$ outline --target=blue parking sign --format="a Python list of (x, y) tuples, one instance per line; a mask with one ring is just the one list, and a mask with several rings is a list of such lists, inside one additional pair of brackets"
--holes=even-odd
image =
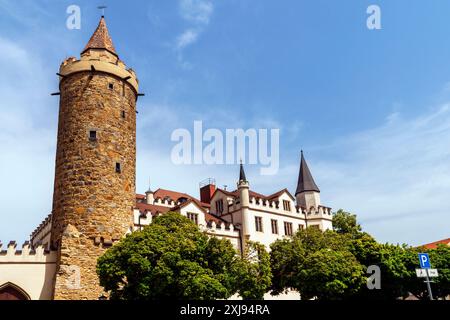
[(420, 267), (424, 269), (428, 269), (431, 268), (430, 260), (429, 257), (428, 253), (419, 253), (418, 255), (419, 257)]

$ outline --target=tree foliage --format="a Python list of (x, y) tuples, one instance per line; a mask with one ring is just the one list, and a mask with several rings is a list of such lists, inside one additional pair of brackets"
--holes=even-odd
[[(389, 300), (408, 297), (411, 293), (420, 299), (427, 299), (426, 286), (422, 278), (417, 278), (415, 270), (418, 267), (418, 252), (429, 252), (433, 267), (438, 269), (439, 277), (433, 279), (432, 287), (435, 297), (443, 298), (450, 294), (450, 248), (446, 246), (440, 246), (436, 249), (415, 248), (407, 245), (382, 244), (377, 242), (371, 235), (362, 231), (361, 227), (357, 222), (356, 215), (340, 210), (333, 215), (333, 231), (320, 232), (311, 228), (299, 232), (290, 239), (279, 240), (271, 245), (272, 287), (273, 293), (278, 294), (289, 288), (293, 288), (300, 292), (303, 299), (380, 299)], [(381, 290), (369, 290), (366, 284), (366, 274), (367, 268), (372, 265), (380, 267), (381, 277)]]
[[(433, 279), (432, 287), (434, 296), (440, 298), (450, 295), (450, 247), (441, 244), (437, 249), (415, 248), (410, 246), (378, 243), (371, 235), (361, 230), (355, 215), (339, 209), (333, 218), (333, 229), (323, 232), (313, 227), (298, 231), (294, 236), (275, 241), (270, 247), (270, 255), (260, 243), (247, 242), (242, 257), (233, 247), (229, 241), (206, 235), (192, 222), (178, 213), (171, 212), (155, 218), (152, 223), (141, 231), (130, 234), (104, 253), (98, 260), (97, 269), (101, 285), (109, 292), (112, 299), (226, 299), (237, 293), (244, 299), (262, 299), (265, 293), (271, 290), (273, 294), (279, 294), (289, 289), (297, 290), (303, 299), (384, 299), (388, 300), (404, 298), (411, 294), (421, 299), (427, 299), (426, 286), (422, 278), (417, 278), (415, 271), (418, 266), (418, 252), (428, 252), (433, 268), (438, 269), (439, 277)], [(381, 273), (381, 290), (369, 290), (366, 285), (366, 269), (372, 265), (379, 266)]]
[(273, 274), (273, 280), (272, 291), (276, 294), (290, 288), (300, 292), (302, 299), (313, 299), (311, 298), (334, 300), (352, 296), (358, 291), (364, 281), (364, 271), (361, 265), (348, 248), (348, 238), (333, 231), (322, 232), (314, 228), (308, 228), (298, 232), (290, 239), (278, 240), (271, 245), (271, 259)]
[(128, 300), (149, 299), (194, 299), (198, 300), (225, 299), (236, 293), (240, 294), (244, 299), (262, 299), (270, 284), (270, 258), (263, 245), (256, 243), (248, 243), (245, 254), (242, 258), (233, 247), (230, 241), (208, 236), (199, 230), (197, 226), (188, 219), (175, 212), (169, 212), (154, 219), (152, 223), (141, 231), (130, 234), (104, 253), (98, 260), (97, 269), (101, 285), (109, 292), (111, 299), (124, 299)]
[(97, 272), (102, 286), (111, 293), (111, 299), (162, 299), (166, 298), (177, 299), (222, 299), (230, 297), (235, 292), (235, 278), (233, 272), (237, 259), (236, 252), (229, 241), (210, 237), (200, 231), (197, 226), (188, 219), (177, 213), (167, 213), (154, 219), (152, 223), (141, 231), (132, 233), (108, 250), (98, 259)]
[(243, 257), (239, 259), (235, 269), (237, 293), (245, 300), (256, 299), (261, 300), (266, 292), (267, 292), (271, 284), (271, 276), (270, 255), (262, 244), (254, 242), (247, 242)]
[(333, 216), (333, 228), (337, 233), (344, 234), (357, 237), (361, 232), (362, 228), (357, 222), (356, 215), (352, 214), (341, 209), (339, 209)]

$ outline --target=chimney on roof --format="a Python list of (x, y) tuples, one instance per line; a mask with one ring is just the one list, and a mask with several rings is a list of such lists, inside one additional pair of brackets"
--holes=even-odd
[(212, 195), (213, 195), (216, 189), (216, 184), (215, 179), (209, 178), (205, 180), (201, 182), (200, 182), (199, 186), (200, 190), (200, 198), (201, 202), (210, 204), (211, 202)]

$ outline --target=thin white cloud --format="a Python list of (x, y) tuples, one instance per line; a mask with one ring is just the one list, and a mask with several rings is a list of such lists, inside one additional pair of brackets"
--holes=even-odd
[(189, 25), (181, 34), (177, 36), (174, 44), (177, 54), (177, 58), (181, 66), (186, 69), (192, 68), (192, 64), (185, 61), (183, 54), (183, 50), (197, 41), (209, 23), (214, 8), (212, 2), (208, 0), (180, 0), (179, 5), (180, 14), (183, 20), (185, 20)]
[(181, 16), (186, 20), (190, 22), (207, 25), (213, 12), (213, 5), (211, 1), (201, 0), (181, 0), (179, 5), (180, 11)]
[(178, 37), (176, 41), (176, 47), (179, 51), (197, 41), (199, 34), (199, 30), (189, 29), (185, 31), (179, 36)]

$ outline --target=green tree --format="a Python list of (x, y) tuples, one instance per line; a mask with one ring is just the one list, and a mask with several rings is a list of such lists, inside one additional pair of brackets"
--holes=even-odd
[(254, 242), (247, 242), (243, 257), (239, 259), (238, 263), (235, 266), (236, 283), (237, 291), (244, 300), (257, 299), (262, 300), (264, 295), (268, 290), (271, 284), (271, 278), (270, 255), (262, 244)]
[(356, 215), (350, 213), (343, 210), (344, 209), (340, 209), (335, 213), (333, 214), (333, 218), (332, 222), (333, 228), (337, 233), (343, 234), (347, 234), (355, 237), (359, 236), (362, 229), (360, 225), (357, 223), (357, 219)]
[[(370, 265), (376, 265), (380, 267), (381, 277), (381, 290), (369, 290), (365, 284), (358, 293), (353, 297), (360, 299), (372, 299), (389, 300), (407, 297), (410, 293), (421, 299), (427, 299), (427, 292), (423, 279), (417, 278), (415, 271), (418, 266), (418, 253), (422, 250), (407, 245), (381, 244), (376, 241), (372, 236), (367, 233), (362, 231), (360, 226), (357, 222), (356, 215), (340, 210), (333, 216), (333, 222), (334, 230), (339, 233), (348, 237), (349, 241), (350, 251), (364, 267), (365, 271)], [(442, 298), (446, 291), (448, 295), (448, 275), (446, 272), (450, 263), (444, 252), (450, 249), (444, 247), (439, 253), (430, 250), (430, 256), (435, 256), (436, 265), (443, 269), (442, 275), (439, 276), (432, 285)]]
[(302, 299), (310, 299), (314, 298), (331, 300), (348, 298), (356, 294), (360, 289), (365, 280), (363, 267), (350, 250), (348, 237), (333, 231), (327, 231), (323, 232), (314, 228), (308, 228), (298, 232), (290, 239), (279, 240), (271, 245), (271, 262), (273, 275), (272, 288), (274, 294), (280, 293), (289, 288), (297, 290), (301, 295)]
[(129, 300), (144, 299), (223, 299), (228, 298), (236, 292), (236, 284), (235, 267), (239, 260), (236, 252), (229, 241), (207, 236), (199, 230), (197, 226), (188, 219), (177, 213), (171, 212), (155, 218), (153, 222), (141, 231), (130, 234), (104, 253), (98, 260), (97, 269), (101, 285), (110, 293), (112, 299), (125, 299)]

